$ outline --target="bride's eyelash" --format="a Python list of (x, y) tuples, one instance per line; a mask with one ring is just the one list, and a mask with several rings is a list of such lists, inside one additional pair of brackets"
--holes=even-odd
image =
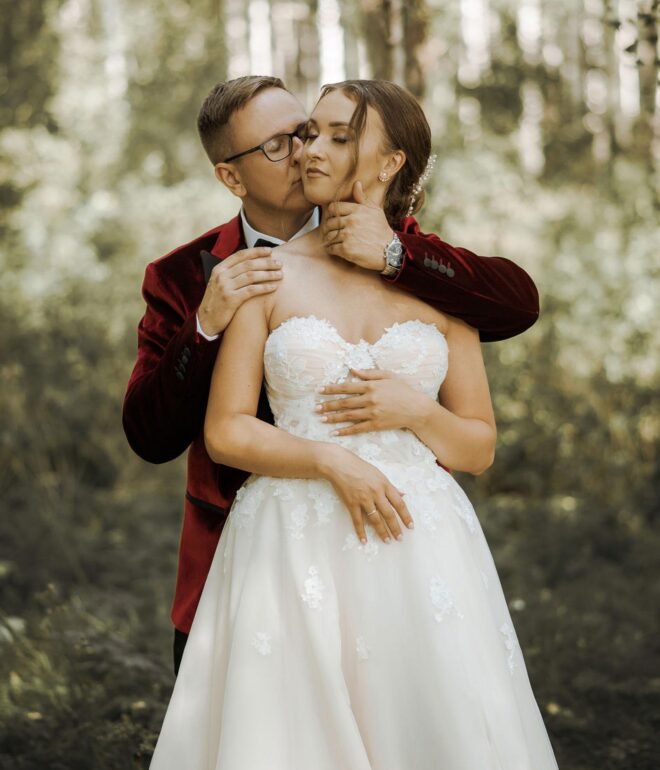
[[(318, 134), (312, 133), (308, 131), (301, 137), (304, 143), (312, 141), (318, 138)], [(349, 141), (349, 136), (333, 136), (333, 141), (337, 143), (344, 144)]]

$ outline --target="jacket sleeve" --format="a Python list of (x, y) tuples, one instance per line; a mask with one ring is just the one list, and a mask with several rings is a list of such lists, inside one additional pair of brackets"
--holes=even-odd
[(130, 446), (145, 461), (162, 464), (179, 456), (202, 430), (212, 371), (220, 339), (209, 341), (197, 332), (196, 308), (188, 311), (176, 283), (159, 274), (156, 266), (152, 263), (146, 269), (142, 292), (147, 304), (146, 311), (138, 326), (138, 356), (128, 384), (123, 406), (123, 427)]
[(442, 312), (459, 318), (480, 331), (481, 342), (503, 340), (518, 335), (533, 325), (539, 316), (539, 297), (535, 284), (527, 273), (512, 261), (501, 257), (481, 257), (464, 248), (452, 247), (435, 235), (421, 233), (415, 219), (409, 218), (402, 223), (402, 230), (398, 234), (404, 248), (404, 261), (398, 275), (388, 280), (435, 306)]

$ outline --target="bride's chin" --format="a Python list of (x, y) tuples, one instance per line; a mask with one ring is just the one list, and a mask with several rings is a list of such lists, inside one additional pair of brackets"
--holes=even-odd
[(313, 184), (305, 183), (303, 181), (303, 193), (307, 201), (317, 206), (323, 206), (331, 202), (335, 198), (332, 196), (329, 197), (323, 194), (319, 190), (315, 190)]

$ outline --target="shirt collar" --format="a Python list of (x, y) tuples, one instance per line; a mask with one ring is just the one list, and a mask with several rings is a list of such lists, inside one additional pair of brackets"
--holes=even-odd
[[(259, 238), (269, 241), (278, 245), (285, 243), (285, 241), (281, 239), (258, 231), (249, 224), (242, 208), (241, 207), (240, 217), (247, 248), (253, 248), (256, 242)], [(293, 240), (309, 232), (319, 226), (320, 220), (319, 209), (315, 207), (310, 216), (302, 228), (293, 235), (289, 240)]]

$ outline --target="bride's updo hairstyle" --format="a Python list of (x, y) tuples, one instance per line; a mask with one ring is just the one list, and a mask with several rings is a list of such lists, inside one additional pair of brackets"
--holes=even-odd
[[(349, 124), (355, 135), (354, 165), (348, 177), (356, 170), (359, 158), (359, 141), (365, 127), (368, 107), (374, 108), (382, 120), (384, 145), (381, 149), (386, 153), (401, 150), (405, 153), (406, 162), (393, 178), (387, 190), (384, 205), (384, 211), (389, 223), (394, 229), (408, 213), (413, 189), (424, 172), (431, 152), (431, 131), (423, 111), (414, 97), (401, 87), (389, 81), (359, 79), (324, 85), (319, 99), (338, 89), (357, 104)], [(424, 203), (424, 194), (422, 190), (415, 198), (411, 213), (416, 213)]]

